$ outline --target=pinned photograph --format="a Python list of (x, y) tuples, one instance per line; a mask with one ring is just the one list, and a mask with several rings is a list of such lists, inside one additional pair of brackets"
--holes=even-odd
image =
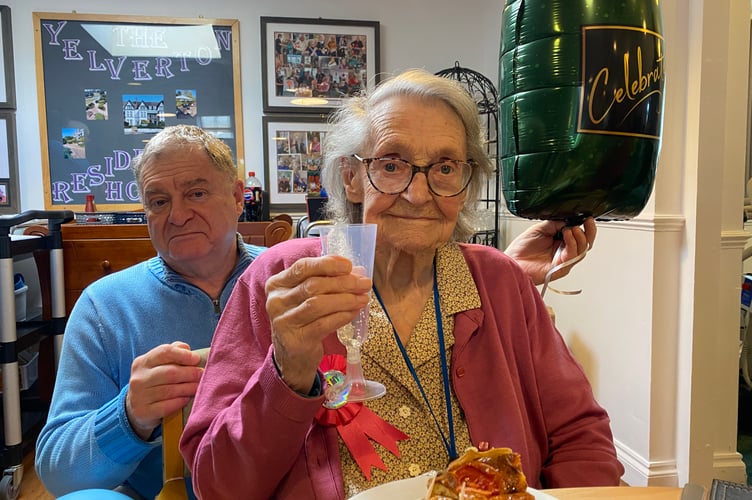
[(61, 132), (61, 139), (63, 146), (63, 157), (66, 159), (85, 159), (86, 157), (85, 145), (86, 137), (84, 128), (63, 128)]
[(85, 89), (85, 112), (87, 120), (108, 120), (108, 111), (107, 94), (106, 90), (100, 89)]
[(181, 119), (194, 118), (197, 114), (197, 97), (196, 90), (184, 90), (178, 89), (176, 92), (176, 113), (175, 111), (176, 118)]
[(141, 133), (154, 134), (165, 128), (165, 121), (164, 108), (165, 104), (163, 95), (145, 94), (123, 94), (122, 99), (123, 111), (124, 133), (129, 134), (137, 134)]

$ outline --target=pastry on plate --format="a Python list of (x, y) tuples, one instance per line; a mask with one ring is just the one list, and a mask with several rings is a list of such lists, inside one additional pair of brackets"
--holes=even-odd
[(470, 447), (460, 457), (450, 463), (446, 470), (439, 472), (429, 483), (428, 493), (424, 500), (533, 500), (534, 498), (527, 490), (527, 482), (521, 467), (521, 459), (519, 454), (508, 448), (492, 448), (485, 451), (480, 451), (474, 447)]

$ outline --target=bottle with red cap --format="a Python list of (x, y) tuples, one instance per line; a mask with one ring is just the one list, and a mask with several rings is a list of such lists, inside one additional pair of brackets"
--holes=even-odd
[(244, 194), (244, 221), (259, 221), (264, 220), (264, 196), (262, 183), (255, 175), (255, 171), (249, 171), (248, 176), (245, 181)]
[(94, 223), (95, 222), (99, 222), (99, 218), (94, 215), (97, 210), (95, 200), (95, 196), (92, 194), (87, 194), (85, 204), (85, 212), (90, 215), (86, 218), (86, 222)]
[(91, 213), (96, 212), (95, 196), (92, 194), (87, 194), (86, 196), (85, 207), (85, 211)]

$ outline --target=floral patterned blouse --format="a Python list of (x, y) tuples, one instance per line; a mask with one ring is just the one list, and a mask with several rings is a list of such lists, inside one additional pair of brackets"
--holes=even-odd
[[(427, 301), (405, 348), (413, 365), (433, 411), (433, 416), (408, 368), (397, 343), (392, 325), (373, 293), (370, 301), (369, 336), (362, 349), (362, 363), (366, 378), (382, 382), (388, 391), (384, 397), (365, 403), (368, 408), (392, 425), (408, 435), (409, 439), (399, 442), (400, 458), (371, 440), (386, 467), (386, 472), (372, 467), (371, 481), (367, 479), (340, 438), (340, 453), (347, 498), (383, 483), (416, 476), (428, 472), (445, 468), (449, 460), (448, 452), (434, 418), (438, 421), (444, 436), (449, 440), (449, 431), (437, 332), (437, 325), (433, 295)], [(454, 339), (454, 313), (480, 308), (480, 298), (475, 284), (459, 247), (448, 243), (437, 251), (437, 276), (447, 362), (449, 367)], [(451, 402), (457, 453), (461, 454), (471, 444), (464, 414), (452, 390)]]

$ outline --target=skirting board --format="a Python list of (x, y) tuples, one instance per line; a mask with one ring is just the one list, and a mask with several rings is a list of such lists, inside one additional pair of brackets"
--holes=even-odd
[[(675, 487), (679, 486), (679, 474), (675, 460), (649, 461), (616, 439), (615, 444), (618, 458), (625, 468), (625, 472), (621, 480), (631, 486), (664, 486)], [(738, 483), (745, 483), (746, 477), (746, 470), (741, 454), (734, 452), (713, 454), (713, 477)]]
[(746, 473), (746, 466), (740, 453), (736, 452), (715, 452), (713, 455), (713, 478), (716, 478), (736, 483), (746, 484), (747, 480)]
[(654, 461), (647, 460), (634, 451), (617, 440), (614, 440), (619, 461), (623, 464), (625, 471), (622, 480), (630, 486), (667, 486), (674, 487), (679, 486), (678, 481), (678, 473), (676, 461), (672, 460)]

